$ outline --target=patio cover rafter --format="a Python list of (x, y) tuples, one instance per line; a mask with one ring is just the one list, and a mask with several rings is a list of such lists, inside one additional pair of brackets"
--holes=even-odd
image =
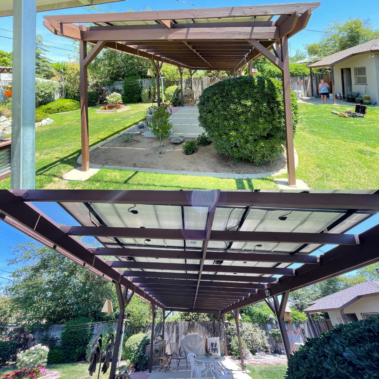
[[(379, 257), (376, 247), (379, 243), (379, 225), (359, 235), (347, 234), (349, 229), (378, 211), (379, 194), (373, 192), (362, 194), (328, 193), (279, 193), (204, 191), (149, 191), (123, 192), (115, 191), (58, 191), (54, 193), (43, 191), (6, 191), (0, 195), (0, 215), (3, 220), (48, 246), (92, 270), (99, 275), (123, 285), (153, 304), (165, 310), (177, 309), (192, 312), (225, 313), (308, 285), (378, 261)], [(61, 227), (50, 220), (32, 203), (39, 201), (57, 201), (79, 222), (79, 227)], [(88, 235), (101, 234), (98, 240), (105, 248), (89, 249), (73, 236), (66, 232), (88, 231)], [(152, 220), (157, 212), (161, 214), (164, 224), (157, 228), (114, 227), (115, 217), (126, 217), (128, 224), (153, 225)], [(136, 238), (134, 249), (124, 248), (122, 237), (116, 240), (107, 236), (108, 230), (125, 230), (127, 238)], [(295, 244), (285, 253), (255, 251), (257, 237), (264, 239), (263, 243), (285, 250), (287, 244)], [(309, 255), (319, 247), (330, 243), (338, 244), (335, 248), (317, 257)], [(183, 205), (187, 216), (192, 214), (200, 223), (182, 223), (181, 210)], [(105, 261), (97, 253), (102, 251), (119, 258), (119, 261)], [(155, 238), (156, 248), (144, 247), (143, 238)], [(287, 209), (296, 213), (286, 221), (277, 221)], [(196, 250), (192, 251), (188, 242), (185, 251), (179, 241), (196, 241)], [(92, 217), (104, 217), (100, 227), (87, 226), (96, 220)], [(137, 204), (138, 214), (127, 212), (129, 203)], [(229, 218), (232, 210), (239, 210), (233, 216), (234, 231), (230, 230)], [(213, 251), (220, 242), (226, 246), (220, 251)], [(136, 257), (123, 258), (128, 251), (134, 252)], [(264, 232), (253, 225), (264, 222)], [(97, 214), (88, 215), (88, 203)], [(303, 264), (295, 269), (287, 266), (293, 263)], [(179, 250), (170, 250), (172, 240)], [(300, 225), (302, 232), (298, 232), (292, 225)], [(243, 250), (245, 240), (252, 245)], [(120, 272), (115, 267), (130, 269)], [(309, 220), (308, 225), (300, 220)], [(167, 224), (173, 229), (164, 229)], [(305, 261), (294, 262), (297, 258)], [(158, 263), (154, 258), (162, 259)], [(248, 265), (249, 261), (257, 264)]]

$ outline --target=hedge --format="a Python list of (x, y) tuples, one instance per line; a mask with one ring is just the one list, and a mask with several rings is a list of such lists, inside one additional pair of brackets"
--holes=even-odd
[(165, 97), (165, 102), (169, 103), (172, 102), (174, 95), (176, 91), (179, 88), (176, 84), (165, 89), (164, 93)]
[(79, 101), (70, 99), (59, 99), (45, 105), (39, 106), (41, 107), (36, 108), (36, 111), (40, 111), (44, 113), (51, 114), (65, 112), (75, 110), (80, 108), (80, 104)]
[(96, 91), (88, 91), (88, 106), (96, 106), (98, 103), (99, 105), (100, 93)]
[(142, 90), (142, 86), (140, 78), (136, 77), (132, 77), (124, 79), (123, 84), (123, 92), (124, 90), (123, 99), (123, 103), (125, 104), (132, 103), (136, 103), (140, 101), (141, 97)]
[(126, 342), (124, 347), (123, 354), (126, 360), (133, 364), (137, 370), (142, 371), (147, 367), (149, 357), (145, 353), (145, 346), (149, 343), (149, 339), (144, 333), (140, 333), (131, 336)]
[[(200, 101), (198, 105), (200, 125), (204, 128), (213, 143), (214, 148), (222, 154), (235, 158), (235, 162), (247, 160), (258, 166), (273, 162), (283, 153), (286, 135), (285, 126), (282, 83), (276, 80), (260, 76), (242, 76), (237, 78), (233, 78), (219, 82), (205, 89), (200, 97)], [(296, 95), (292, 92), (292, 116), (294, 133), (298, 121), (297, 102)]]
[(50, 364), (59, 364), (63, 362), (64, 361), (64, 357), (61, 349), (57, 348), (49, 351), (47, 359), (49, 365)]
[(340, 379), (357, 378), (362, 379), (375, 378), (379, 378), (379, 314), (363, 320), (350, 323), (345, 325), (341, 324), (336, 326), (331, 330), (322, 334), (319, 338), (308, 338), (304, 346), (298, 351), (292, 355), (288, 363), (288, 367), (286, 375), (286, 379), (321, 379), (328, 378), (332, 379), (336, 378)]
[(15, 360), (18, 347), (19, 347), (19, 343), (16, 341), (0, 341), (0, 367), (4, 365), (9, 361), (11, 360)]

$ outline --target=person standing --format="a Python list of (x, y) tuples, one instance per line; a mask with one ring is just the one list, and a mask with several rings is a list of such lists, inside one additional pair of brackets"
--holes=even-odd
[(321, 103), (325, 102), (324, 103), (326, 104), (326, 100), (328, 95), (329, 95), (329, 85), (326, 83), (325, 83), (323, 79), (322, 79), (319, 85), (319, 92), (321, 96)]

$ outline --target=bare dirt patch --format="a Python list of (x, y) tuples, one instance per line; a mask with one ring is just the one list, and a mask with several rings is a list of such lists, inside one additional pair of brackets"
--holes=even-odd
[(243, 162), (235, 163), (233, 159), (220, 154), (214, 149), (212, 144), (205, 147), (199, 145), (197, 153), (190, 155), (185, 155), (181, 145), (174, 145), (168, 140), (164, 140), (162, 149), (163, 153), (159, 155), (159, 141), (152, 138), (147, 138), (137, 135), (129, 143), (122, 140), (123, 136), (118, 137), (90, 152), (90, 162), (94, 164), (114, 166), (156, 169), (182, 171), (223, 173), (238, 174), (257, 174), (269, 172), (276, 172), (286, 168), (286, 158), (284, 154), (277, 159), (274, 163), (261, 166), (255, 166), (248, 162)]

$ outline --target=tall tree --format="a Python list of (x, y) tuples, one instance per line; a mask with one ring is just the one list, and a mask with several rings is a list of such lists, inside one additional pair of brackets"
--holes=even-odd
[(52, 65), (51, 60), (46, 57), (46, 53), (49, 51), (47, 46), (44, 43), (43, 38), (41, 35), (37, 35), (36, 40), (36, 76), (42, 78), (47, 79), (51, 79), (54, 75), (54, 73), (52, 69)]
[(0, 66), (11, 67), (12, 65), (12, 52), (8, 53), (4, 51), (0, 50)]
[(350, 48), (379, 37), (379, 29), (374, 29), (370, 21), (359, 18), (351, 18), (346, 22), (337, 21), (329, 25), (324, 31), (323, 36), (319, 42), (311, 44), (305, 45), (309, 55), (313, 56), (322, 57)]

